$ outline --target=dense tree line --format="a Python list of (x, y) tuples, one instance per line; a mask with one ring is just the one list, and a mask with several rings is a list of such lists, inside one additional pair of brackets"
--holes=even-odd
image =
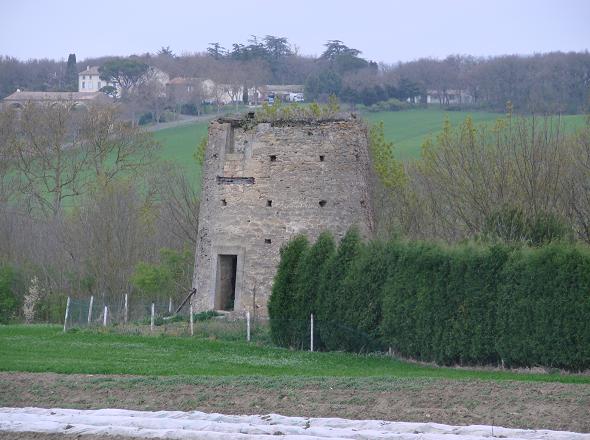
[(590, 332), (586, 320), (590, 307), (587, 291), (590, 287), (590, 255), (588, 248), (564, 243), (554, 243), (538, 248), (468, 243), (452, 246), (421, 242), (389, 241), (364, 242), (353, 228), (336, 247), (332, 236), (323, 232), (312, 246), (301, 236), (284, 245), (269, 304), (271, 335), (275, 343), (287, 347), (310, 349), (310, 315), (315, 317), (314, 348), (319, 350), (363, 352), (388, 349), (399, 355), (422, 361), (433, 361), (443, 365), (492, 365), (512, 367), (542, 366), (581, 371), (590, 366)]
[[(427, 93), (437, 93), (443, 104), (448, 103), (448, 96), (459, 89), (473, 97), (470, 105), (501, 111), (509, 100), (516, 110), (530, 112), (574, 113), (588, 111), (590, 95), (590, 54), (586, 52), (554, 52), (529, 56), (513, 55), (486, 57), (455, 55), (442, 59), (427, 58), (389, 65), (364, 59), (360, 50), (348, 47), (342, 41), (333, 40), (326, 42), (324, 52), (318, 57), (303, 56), (287, 38), (268, 35), (262, 38), (253, 37), (245, 43), (234, 43), (231, 48), (224, 48), (218, 43), (211, 43), (205, 52), (176, 54), (167, 46), (156, 52), (130, 56), (128, 59), (158, 67), (173, 77), (213, 78), (217, 83), (234, 84), (248, 88), (269, 84), (305, 84), (307, 100), (324, 100), (334, 93), (342, 102), (370, 105), (391, 99), (419, 103), (425, 100)], [(44, 60), (21, 61), (8, 57), (0, 57), (0, 98), (10, 94), (18, 88), (32, 90), (69, 90), (72, 85), (71, 72), (64, 61)], [(78, 61), (78, 71), (88, 65), (101, 65), (114, 58), (102, 57)]]

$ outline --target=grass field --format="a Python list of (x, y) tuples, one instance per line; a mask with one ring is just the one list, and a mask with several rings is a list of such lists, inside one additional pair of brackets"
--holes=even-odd
[(193, 156), (202, 137), (207, 135), (207, 122), (200, 122), (177, 127), (169, 128), (154, 132), (154, 137), (162, 146), (157, 155), (163, 160), (170, 162), (182, 167), (189, 178), (198, 185), (200, 184), (200, 170)]
[(518, 428), (539, 428), (590, 432), (590, 419), (586, 416), (590, 403), (590, 376), (485, 370), (441, 368), (405, 362), (384, 356), (301, 352), (244, 342), (194, 337), (144, 336), (94, 331), (63, 332), (60, 326), (0, 326), (0, 406), (15, 407), (27, 406), (73, 408), (121, 408), (156, 411), (171, 410), (218, 412), (229, 414), (278, 414), (308, 417), (337, 417), (459, 424), (490, 424)]
[[(367, 113), (362, 116), (371, 123), (384, 122), (384, 132), (387, 139), (393, 142), (396, 155), (399, 159), (404, 160), (419, 158), (422, 145), (428, 137), (435, 137), (442, 127), (444, 120), (448, 119), (454, 125), (461, 123), (467, 116), (471, 116), (475, 124), (492, 124), (502, 115), (497, 113), (483, 112), (476, 111), (472, 112), (462, 111), (447, 111), (435, 109), (420, 109), (396, 112), (385, 112)], [(568, 115), (562, 117), (566, 130), (570, 131), (584, 124), (585, 115)]]
[(64, 334), (59, 326), (14, 326), (0, 326), (0, 371), (52, 372), (61, 373), (156, 375), (239, 376), (257, 375), (272, 377), (280, 376), (305, 377), (345, 377), (434, 378), (536, 381), (590, 384), (590, 376), (580, 375), (540, 374), (443, 368), (418, 365), (393, 359), (385, 356), (338, 353), (310, 353), (232, 341), (214, 340), (202, 338), (128, 335), (90, 331), (70, 332)]
[[(467, 116), (471, 116), (475, 124), (493, 124), (502, 114), (497, 113), (474, 111), (446, 111), (434, 108), (392, 112), (386, 112), (366, 113), (362, 115), (370, 124), (384, 121), (384, 129), (386, 138), (394, 143), (395, 155), (402, 160), (411, 160), (419, 157), (422, 145), (427, 138), (436, 136), (441, 129), (446, 118), (454, 125), (461, 123)], [(207, 134), (207, 121), (193, 124), (161, 130), (154, 133), (155, 138), (163, 144), (159, 156), (164, 160), (170, 161), (184, 167), (190, 178), (199, 183), (200, 171), (193, 160), (192, 156), (200, 139)], [(562, 117), (566, 129), (570, 131), (584, 124), (585, 115), (568, 115)]]

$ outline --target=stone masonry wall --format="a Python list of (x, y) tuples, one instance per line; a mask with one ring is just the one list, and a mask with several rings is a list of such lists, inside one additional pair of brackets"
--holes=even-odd
[(216, 285), (219, 281), (218, 256), (225, 254), (237, 255), (234, 311), (239, 312), (254, 311), (259, 316), (267, 316), (267, 305), (282, 245), (296, 234), (305, 234), (314, 241), (320, 232), (328, 229), (339, 240), (351, 225), (357, 225), (365, 237), (371, 234), (373, 220), (369, 195), (369, 163), (366, 128), (360, 121), (350, 117), (337, 120), (310, 123), (294, 121), (290, 124), (252, 123), (250, 127), (245, 127), (241, 120), (221, 119), (210, 123), (208, 145), (205, 157), (198, 237), (193, 285), (198, 293), (192, 302), (198, 311), (220, 308), (216, 298)]

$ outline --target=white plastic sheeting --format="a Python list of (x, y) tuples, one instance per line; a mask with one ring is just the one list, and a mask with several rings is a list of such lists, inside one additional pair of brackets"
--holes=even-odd
[(496, 438), (511, 439), (576, 440), (590, 440), (590, 434), (584, 434), (560, 431), (511, 429), (481, 425), (463, 426), (454, 426), (432, 423), (412, 423), (371, 420), (352, 420), (336, 418), (317, 418), (287, 417), (275, 414), (246, 416), (237, 416), (197, 412), (161, 411), (153, 412), (116, 409), (84, 410), (32, 408), (0, 408), (0, 431), (72, 434), (116, 435), (143, 438), (219, 440), (238, 439), (248, 440), (267, 439), (272, 435), (290, 440), (337, 439), (380, 440), (385, 439), (408, 440), (476, 440)]

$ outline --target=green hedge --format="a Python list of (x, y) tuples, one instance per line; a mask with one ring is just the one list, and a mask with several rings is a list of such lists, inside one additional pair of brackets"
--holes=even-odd
[(569, 369), (580, 370), (590, 368), (590, 249), (578, 246), (551, 245), (537, 249), (523, 249), (513, 253), (504, 268), (502, 281), (498, 290), (497, 325), (498, 329), (497, 348), (499, 355), (508, 366), (527, 366), (533, 364)]
[(507, 257), (507, 251), (498, 247), (486, 248), (467, 246), (452, 248), (417, 243), (411, 244), (394, 244), (390, 247), (396, 248), (399, 255), (396, 265), (384, 288), (383, 318), (381, 326), (385, 342), (404, 356), (426, 361), (434, 361), (441, 364), (484, 364), (497, 363), (498, 358), (495, 345), (496, 323), (495, 311), (497, 294), (496, 290), (502, 266)]
[(390, 347), (402, 356), (447, 365), (459, 364), (472, 365), (541, 366), (580, 370), (590, 368), (590, 248), (568, 244), (552, 244), (536, 248), (520, 248), (497, 245), (464, 244), (453, 246), (412, 242), (362, 242), (357, 231), (351, 230), (335, 250), (331, 241), (325, 234), (310, 248), (302, 237), (289, 243), (283, 252), (269, 307), (273, 340), (281, 345), (305, 348), (309, 342), (308, 314), (317, 316), (317, 347), (327, 350), (372, 351)]
[(268, 305), (269, 316), (271, 317), (270, 326), (271, 338), (275, 344), (289, 347), (298, 346), (302, 336), (298, 332), (300, 330), (289, 324), (293, 314), (297, 312), (294, 301), (295, 284), (297, 279), (298, 267), (309, 246), (307, 238), (303, 236), (297, 236), (285, 245), (280, 251), (281, 258), (274, 281), (271, 294)]

